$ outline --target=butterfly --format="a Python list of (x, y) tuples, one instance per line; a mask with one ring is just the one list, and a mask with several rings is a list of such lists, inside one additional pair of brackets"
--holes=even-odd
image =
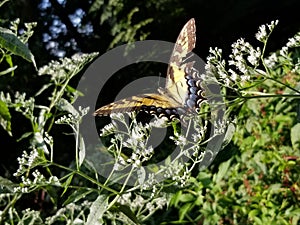
[(123, 99), (117, 101), (101, 107), (94, 112), (94, 115), (103, 116), (113, 113), (119, 113), (137, 111), (143, 111), (149, 114), (158, 116), (159, 117), (165, 117), (170, 120), (177, 118), (188, 111), (193, 112), (199, 110), (201, 104), (205, 99), (203, 91), (201, 87), (201, 80), (198, 72), (194, 67), (194, 62), (185, 62), (189, 58), (188, 56), (195, 47), (196, 41), (196, 31), (195, 20), (192, 18), (185, 24), (180, 33), (175, 44), (175, 46), (171, 55), (167, 71), (165, 88), (159, 88), (157, 93), (140, 94), (138, 95)]

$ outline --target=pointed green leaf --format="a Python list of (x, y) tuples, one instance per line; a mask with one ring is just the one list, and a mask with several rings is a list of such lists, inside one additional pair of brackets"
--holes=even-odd
[(140, 224), (137, 218), (130, 208), (128, 206), (119, 204), (117, 202), (116, 206), (118, 210), (122, 212), (136, 224)]
[(0, 176), (0, 185), (1, 189), (4, 189), (5, 188), (12, 192), (14, 188), (19, 186), (19, 185), (14, 183), (8, 179)]
[(1, 100), (0, 101), (0, 125), (8, 132), (10, 136), (12, 136), (11, 131), (11, 116), (8, 108), (6, 104), (6, 103)]
[(74, 191), (69, 195), (67, 199), (63, 204), (64, 205), (69, 205), (67, 204), (78, 202), (78, 201), (86, 198), (87, 196), (88, 195), (94, 191), (91, 189), (79, 189), (75, 191)]
[(230, 123), (227, 128), (227, 129), (222, 145), (222, 149), (227, 146), (230, 142), (235, 132), (236, 127), (234, 123)]
[(36, 96), (40, 95), (40, 94), (51, 86), (53, 85), (53, 83), (49, 83), (42, 86), (42, 88), (34, 95)]
[(229, 161), (226, 161), (220, 164), (218, 173), (216, 175), (215, 173), (214, 179), (216, 183), (219, 183), (225, 176), (228, 172), (229, 168), (231, 164), (231, 160), (227, 160)]
[(77, 110), (74, 107), (74, 106), (65, 99), (63, 98), (61, 98), (57, 104), (58, 105), (56, 105), (58, 109), (62, 111), (66, 111), (70, 113), (75, 116), (79, 115), (78, 114)]
[(100, 195), (93, 203), (90, 209), (90, 213), (88, 216), (87, 220), (86, 225), (99, 225), (103, 224), (103, 220), (102, 219), (103, 215), (107, 209), (108, 203), (108, 197), (103, 195)]
[(79, 143), (79, 166), (81, 166), (85, 158), (86, 153), (85, 149), (85, 145), (83, 137), (80, 135), (79, 140), (80, 138)]
[(5, 3), (9, 1), (10, 0), (2, 0), (2, 2), (0, 2), (0, 7), (5, 4)]
[(292, 127), (291, 132), (291, 139), (292, 145), (294, 149), (299, 149), (300, 145), (300, 123), (297, 123), (296, 125)]
[(85, 95), (81, 92), (77, 90), (69, 85), (67, 85), (66, 88), (68, 92), (73, 93), (77, 93), (75, 94), (79, 96), (83, 96)]
[(28, 132), (24, 133), (18, 140), (17, 138), (17, 142), (21, 141), (21, 140), (26, 138), (30, 136), (30, 135), (34, 133), (32, 132)]
[(22, 42), (18, 39), (18, 37), (9, 30), (4, 28), (0, 27), (0, 47), (1, 47), (7, 50), (16, 55), (20, 56), (26, 60), (33, 63), (33, 64), (36, 69), (36, 65), (33, 54), (31, 52), (27, 46)]
[(0, 76), (13, 72), (17, 67), (18, 66), (13, 66), (15, 67), (11, 67), (5, 70), (0, 72)]
[(63, 193), (60, 195), (63, 196), (69, 187), (73, 179), (74, 174), (70, 174), (68, 178), (62, 186), (64, 186), (65, 187)]

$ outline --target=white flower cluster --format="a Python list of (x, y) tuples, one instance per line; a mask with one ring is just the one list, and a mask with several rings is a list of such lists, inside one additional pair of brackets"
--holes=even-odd
[[(258, 40), (262, 42), (266, 42), (270, 34), (278, 23), (280, 21), (276, 20), (275, 21), (271, 21), (271, 23), (270, 24), (262, 25), (260, 26), (258, 31), (255, 36), (257, 40)], [(268, 31), (265, 29), (268, 28)]]
[(117, 129), (117, 127), (114, 123), (110, 123), (110, 124), (103, 126), (105, 127), (101, 129), (101, 133), (100, 136), (107, 136), (114, 133)]
[(14, 98), (15, 96), (15, 99), (13, 105), (16, 111), (20, 112), (25, 116), (32, 116), (34, 108), (34, 102), (35, 102), (34, 98), (30, 97), (27, 101), (26, 98), (26, 93), (22, 93), (16, 92)]
[[(248, 42), (244, 42), (246, 41), (242, 38), (241, 38), (234, 43), (232, 45), (232, 55), (230, 55), (231, 60), (229, 61), (229, 65), (234, 65), (238, 68), (240, 72), (245, 73), (247, 72), (246, 68), (245, 68), (247, 64), (246, 63), (244, 59), (244, 55), (247, 55), (247, 59), (250, 64), (254, 66), (257, 66), (260, 58), (261, 56), (261, 52), (260, 48), (254, 49), (254, 47)], [(238, 65), (238, 64), (242, 64), (243, 65)]]
[(203, 121), (202, 118), (198, 118), (196, 124), (195, 122), (194, 127), (196, 132), (193, 132), (192, 136), (192, 140), (196, 143), (199, 143), (204, 140), (206, 132), (207, 132), (208, 121), (206, 120)]
[(291, 48), (296, 47), (300, 47), (300, 32), (298, 32), (293, 38), (289, 38), (289, 40), (286, 45), (287, 47)]
[(142, 163), (147, 161), (151, 158), (154, 153), (154, 150), (152, 146), (147, 146), (149, 135), (151, 128), (149, 124), (143, 125), (141, 123), (137, 123), (131, 128), (133, 129), (128, 130), (129, 134), (127, 139), (123, 142), (123, 146), (129, 148), (133, 150), (133, 152), (127, 162), (131, 164), (135, 167), (140, 167)]
[(79, 72), (82, 66), (83, 66), (90, 61), (99, 54), (97, 53), (84, 54), (82, 53), (77, 53), (70, 58), (64, 57), (66, 58), (62, 58), (57, 61), (52, 60), (49, 64), (44, 66), (39, 69), (38, 74), (41, 75), (51, 75), (52, 80), (58, 81), (60, 82), (68, 78), (73, 75), (77, 74), (78, 70)]
[[(262, 51), (259, 47), (255, 48), (247, 42), (242, 38), (238, 39), (235, 43), (232, 44), (232, 53), (228, 62), (228, 66), (233, 66), (226, 69), (226, 62), (222, 58), (222, 50), (217, 48), (214, 49), (210, 48), (210, 54), (207, 60), (206, 70), (208, 75), (212, 75), (216, 76), (218, 81), (222, 84), (227, 87), (231, 87), (235, 85), (242, 87), (246, 82), (250, 80), (252, 74), (259, 74), (264, 71), (257, 70), (257, 66), (258, 67), (264, 51), (266, 43), (271, 33), (275, 27), (278, 23), (277, 19), (269, 24), (260, 26), (256, 38), (260, 41), (264, 43), (264, 47)], [(289, 45), (294, 46), (300, 38), (299, 36), (296, 36), (292, 39), (290, 39)], [(273, 56), (265, 63), (269, 65), (274, 64), (272, 60), (275, 57)], [(286, 55), (286, 49), (282, 49), (282, 54)]]
[(129, 192), (128, 193), (122, 194), (120, 198), (118, 199), (118, 203), (129, 206), (133, 212), (142, 212), (148, 211), (149, 215), (155, 212), (156, 210), (161, 209), (166, 206), (168, 202), (166, 197), (163, 193), (161, 196), (153, 198), (145, 198), (141, 195), (135, 194), (135, 198), (133, 198), (132, 194), (133, 193)]
[(27, 193), (31, 191), (40, 185), (51, 185), (60, 186), (61, 184), (59, 180), (56, 176), (52, 176), (48, 179), (46, 179), (44, 175), (42, 175), (38, 170), (34, 170), (36, 171), (32, 172), (32, 175), (34, 179), (32, 180), (23, 176), (21, 178), (22, 182), (19, 187), (15, 187), (14, 190), (14, 192), (18, 192)]
[(75, 121), (77, 121), (77, 119), (74, 115), (70, 114), (66, 114), (68, 115), (64, 115), (59, 118), (54, 122), (57, 124), (74, 124)]
[(57, 124), (69, 124), (67, 125), (77, 124), (81, 122), (82, 117), (86, 115), (88, 113), (89, 109), (89, 107), (83, 108), (80, 105), (78, 111), (74, 111), (73, 113), (70, 113), (66, 115), (64, 115), (59, 118), (54, 122)]
[(174, 136), (170, 136), (170, 139), (174, 141), (174, 143), (178, 146), (182, 146), (180, 147), (186, 146), (188, 142), (187, 138), (183, 135), (179, 135), (175, 137)]
[[(116, 155), (114, 169), (119, 170), (123, 169), (123, 166), (131, 165), (135, 168), (141, 167), (142, 163), (147, 161), (151, 158), (154, 153), (154, 150), (152, 146), (147, 144), (149, 139), (152, 128), (155, 124), (155, 123), (148, 124), (144, 125), (136, 121), (135, 116), (130, 113), (128, 114), (132, 119), (132, 124), (129, 126), (126, 122), (124, 115), (121, 113), (114, 113), (110, 115), (113, 120), (111, 124), (105, 126), (101, 131), (100, 136), (106, 136), (115, 133), (114, 137), (111, 140), (112, 146), (108, 147), (111, 152)], [(132, 151), (131, 156), (126, 160), (122, 157), (120, 152), (113, 152), (116, 151), (120, 151), (122, 147), (130, 148)], [(117, 121), (124, 125), (125, 131), (121, 131), (116, 121)]]
[(37, 150), (35, 149), (31, 151), (29, 155), (28, 154), (26, 151), (23, 151), (22, 156), (17, 158), (18, 164), (19, 162), (19, 167), (16, 173), (14, 173), (14, 176), (18, 176), (21, 175), (40, 161), (39, 155)]
[(8, 103), (6, 104), (10, 104), (12, 102), (11, 97), (9, 93), (5, 93), (1, 91), (0, 94), (0, 100), (3, 100), (1, 101)]
[[(265, 59), (264, 60), (265, 63), (268, 68), (273, 69), (277, 67), (275, 66), (279, 66), (286, 63), (290, 65), (290, 64), (292, 61), (290, 58), (290, 54), (289, 49), (292, 48), (300, 47), (300, 32), (298, 32), (298, 33), (294, 35), (294, 37), (288, 39), (288, 42), (278, 51), (280, 52), (273, 53), (268, 57)], [(300, 59), (298, 59), (297, 62), (294, 63), (294, 69), (291, 71), (297, 73), (296, 71), (299, 71), (300, 67)]]
[[(60, 209), (56, 211), (56, 213), (50, 217), (47, 217), (46, 220), (45, 224), (46, 224), (50, 225), (60, 223), (62, 220), (63, 217), (66, 221), (64, 221), (66, 225), (67, 224), (84, 224), (84, 219), (86, 219), (86, 215), (82, 215), (85, 213), (85, 210), (90, 208), (92, 204), (92, 203), (88, 201), (84, 201), (79, 204), (71, 203)], [(66, 217), (66, 215), (70, 215), (70, 218)]]
[(225, 133), (229, 123), (229, 121), (224, 119), (225, 120), (219, 120), (214, 122), (214, 134), (217, 135), (223, 134)]

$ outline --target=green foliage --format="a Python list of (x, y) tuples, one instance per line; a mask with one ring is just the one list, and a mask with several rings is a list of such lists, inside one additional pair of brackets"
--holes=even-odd
[[(19, 23), (19, 20), (17, 20), (13, 22), (12, 21), (10, 29), (5, 29), (7, 28), (0, 27), (0, 63), (2, 63), (4, 59), (9, 66), (6, 70), (0, 71), (0, 77), (10, 73), (14, 76), (14, 70), (18, 67), (13, 65), (12, 55), (17, 55), (22, 57), (28, 61), (33, 63), (34, 67), (36, 68), (34, 57), (30, 51), (26, 44), (28, 40), (33, 33), (32, 29), (35, 25), (35, 23), (29, 23), (25, 25), (27, 29), (21, 36), (17, 36), (17, 32)], [(11, 116), (6, 102), (0, 99), (0, 124), (11, 136)], [(4, 99), (3, 92), (1, 98)], [(11, 97), (7, 96), (8, 100)]]
[(15, 20), (11, 25), (11, 29), (8, 29), (0, 27), (0, 41), (1, 53), (1, 57), (0, 62), (5, 58), (7, 62), (10, 66), (12, 68), (11, 54), (17, 55), (20, 56), (26, 60), (33, 63), (33, 64), (36, 69), (36, 65), (33, 54), (30, 51), (26, 45), (27, 42), (30, 37), (33, 33), (32, 29), (36, 25), (35, 23), (27, 24), (26, 23), (27, 30), (24, 34), (18, 37), (17, 34), (19, 20)]
[[(226, 127), (225, 143), (214, 142), (226, 148), (221, 153), (225, 154), (237, 149), (237, 153), (228, 160), (199, 172), (196, 167), (204, 160), (205, 145), (209, 141), (205, 139), (208, 123), (207, 114), (203, 113), (192, 119), (187, 133), (179, 133), (175, 124), (171, 139), (180, 150), (174, 158), (167, 157), (163, 165), (150, 167), (150, 174), (142, 167), (155, 153), (153, 147), (148, 145), (151, 132), (156, 128), (163, 126), (165, 121), (158, 120), (145, 125), (138, 122), (135, 117), (131, 117), (131, 124), (127, 124), (122, 114), (112, 115), (113, 122), (102, 129), (102, 135), (110, 135), (110, 147), (96, 146), (103, 152), (102, 157), (113, 156), (112, 161), (108, 162), (114, 165), (107, 178), (99, 177), (95, 163), (85, 159), (87, 149), (79, 126), (89, 109), (76, 108), (72, 105), (81, 94), (71, 86), (71, 81), (97, 54), (76, 54), (72, 57), (53, 61), (38, 70), (39, 76), (47, 76), (50, 80), (33, 96), (17, 92), (11, 94), (0, 92), (0, 124), (11, 136), (11, 111), (17, 112), (30, 122), (31, 129), (20, 136), (18, 140), (28, 140), (30, 145), (18, 159), (19, 167), (15, 174), (16, 182), (0, 176), (0, 223), (7, 224), (252, 224), (299, 224), (299, 201), (300, 197), (299, 180), (300, 169), (299, 150), (299, 61), (300, 55), (297, 46), (300, 42), (299, 33), (282, 49), (268, 57), (263, 56), (269, 36), (277, 23), (271, 23), (266, 34), (266, 27), (261, 27), (257, 37), (263, 44), (263, 49), (255, 48), (242, 39), (234, 43), (233, 52), (227, 64), (222, 58), (222, 51), (212, 48), (207, 64), (206, 82), (218, 83), (222, 88), (227, 108), (225, 121), (217, 121), (211, 140), (225, 133)], [(22, 36), (17, 36), (17, 23), (13, 23), (10, 30), (0, 29), (1, 53), (9, 67), (0, 74), (12, 73), (16, 68), (12, 62), (11, 53), (20, 56), (35, 64), (33, 55), (25, 44), (32, 33), (32, 23)], [(74, 159), (70, 165), (57, 164), (54, 149), (57, 140), (51, 134), (54, 124), (60, 127), (69, 126), (75, 138)], [(134, 41), (139, 30), (153, 19), (146, 19), (134, 24), (132, 17), (139, 10), (133, 7), (112, 30), (115, 39), (110, 47), (120, 42)], [(100, 22), (113, 18), (124, 6), (121, 1), (112, 0), (107, 4)], [(104, 6), (103, 1), (96, 1), (91, 9), (91, 13)], [(32, 207), (28, 208), (28, 199), (33, 199), (40, 207), (37, 211)], [(42, 104), (35, 100), (43, 94), (47, 96), (47, 102)], [(193, 132), (193, 140), (188, 139), (188, 132)], [(163, 182), (154, 176), (164, 177)], [(211, 106), (211, 117), (215, 116)], [(114, 181), (124, 179), (119, 184)], [(128, 185), (132, 178), (134, 183)], [(184, 156), (187, 162), (180, 159)], [(210, 152), (214, 153), (213, 146)]]
[[(299, 202), (300, 196), (299, 183), (300, 179), (299, 128), (299, 113), (298, 109), (299, 99), (299, 93), (298, 89), (300, 72), (299, 67), (299, 50), (292, 48), (299, 46), (299, 33), (279, 51), (266, 58), (261, 57), (266, 70), (249, 68), (244, 61), (239, 58), (240, 62), (235, 64), (241, 71), (244, 67), (245, 75), (238, 74), (239, 77), (249, 75), (250, 83), (244, 82), (236, 85), (245, 85), (241, 91), (233, 85), (227, 85), (224, 81), (224, 86), (235, 90), (239, 95), (236, 100), (228, 102), (232, 113), (236, 114), (237, 124), (232, 144), (227, 146), (226, 151), (230, 152), (233, 148), (239, 148), (239, 153), (227, 161), (220, 164), (216, 173), (208, 170), (200, 172), (196, 179), (192, 179), (190, 188), (179, 192), (172, 197), (171, 204), (178, 212), (178, 222), (192, 224), (298, 224), (300, 220), (299, 214), (300, 210)], [(210, 68), (225, 72), (225, 62), (219, 58), (212, 63), (219, 66)], [(240, 111), (233, 111), (237, 108), (231, 102), (236, 102), (242, 106)], [(222, 80), (231, 79), (227, 82), (232, 83), (232, 77), (223, 75)], [(262, 40), (265, 46), (267, 42), (268, 35)], [(219, 52), (213, 52), (214, 56), (220, 57)], [(288, 48), (292, 49), (288, 53)]]

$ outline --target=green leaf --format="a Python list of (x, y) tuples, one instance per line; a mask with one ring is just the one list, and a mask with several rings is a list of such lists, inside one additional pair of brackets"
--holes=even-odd
[(52, 83), (47, 83), (49, 84), (44, 84), (40, 90), (34, 95), (37, 96), (39, 95), (51, 86), (54, 84)]
[(11, 67), (1, 72), (0, 71), (0, 76), (13, 72), (17, 67), (18, 66), (13, 66), (15, 67)]
[(0, 176), (0, 186), (2, 190), (5, 188), (12, 192), (13, 192), (14, 188), (19, 186), (19, 185), (14, 183), (8, 179)]
[(103, 222), (102, 218), (104, 213), (106, 212), (108, 204), (108, 197), (103, 195), (100, 195), (93, 203), (91, 206), (89, 216), (88, 214), (86, 225), (99, 225), (103, 224)]
[(180, 202), (190, 202), (195, 200), (195, 199), (194, 195), (193, 195), (189, 193), (185, 194), (181, 194), (180, 197)]
[(230, 123), (227, 128), (227, 129), (222, 145), (222, 149), (227, 146), (230, 142), (235, 132), (236, 127), (235, 124), (231, 123)]
[(91, 13), (99, 11), (100, 9), (104, 4), (105, 3), (104, 0), (97, 0), (93, 1), (93, 2), (89, 10), (89, 13)]
[(68, 197), (67, 199), (63, 204), (63, 205), (67, 205), (71, 203), (74, 203), (86, 198), (87, 196), (88, 195), (94, 191), (91, 189), (83, 189), (83, 188), (72, 192)]
[(294, 149), (299, 149), (300, 145), (300, 123), (298, 123), (292, 127), (291, 132), (291, 139), (292, 145)]
[(71, 93), (75, 93), (79, 96), (83, 96), (85, 95), (81, 92), (77, 90), (69, 85), (67, 85), (66, 88), (67, 91)]
[(80, 135), (79, 140), (79, 166), (81, 166), (85, 158), (86, 153), (85, 149), (85, 145), (83, 137)]
[(0, 101), (0, 125), (7, 131), (10, 136), (12, 136), (11, 129), (11, 116), (8, 108), (6, 103), (1, 100)]
[(179, 214), (180, 214), (179, 220), (183, 220), (186, 214), (192, 209), (193, 205), (192, 203), (186, 203), (188, 204), (184, 204), (179, 210)]
[(67, 190), (73, 179), (74, 174), (69, 174), (69, 176), (65, 182), (62, 186), (64, 186), (65, 187), (63, 193), (60, 195), (63, 196)]
[(180, 201), (180, 197), (182, 194), (182, 190), (180, 190), (176, 192), (175, 195), (172, 196), (170, 203), (170, 205), (175, 205), (173, 206), (178, 207), (178, 205)]
[(0, 27), (0, 46), (5, 49), (16, 55), (20, 56), (26, 60), (33, 63), (34, 67), (37, 69), (33, 54), (31, 52), (27, 46), (22, 42), (19, 39), (16, 35), (9, 30), (4, 28)]
[(75, 116), (79, 115), (78, 114), (77, 110), (73, 107), (73, 105), (66, 100), (67, 99), (61, 98), (57, 104), (58, 105), (56, 105), (58, 109), (62, 111), (66, 111), (70, 113)]
[(17, 138), (17, 142), (21, 141), (21, 140), (26, 138), (30, 136), (30, 135), (34, 133), (32, 132), (28, 132), (24, 133), (18, 140)]
[(10, 0), (2, 0), (2, 2), (0, 2), (0, 7), (2, 7), (2, 5), (3, 5)]
[(135, 223), (138, 224), (140, 224), (136, 216), (135, 215), (128, 206), (119, 204), (116, 204), (116, 208), (120, 211), (122, 212)]
[(213, 180), (217, 183), (219, 183), (224, 177), (228, 172), (229, 168), (231, 164), (231, 160), (227, 160), (229, 161), (224, 162), (221, 164), (220, 164), (218, 173), (214, 176), (215, 179)]

